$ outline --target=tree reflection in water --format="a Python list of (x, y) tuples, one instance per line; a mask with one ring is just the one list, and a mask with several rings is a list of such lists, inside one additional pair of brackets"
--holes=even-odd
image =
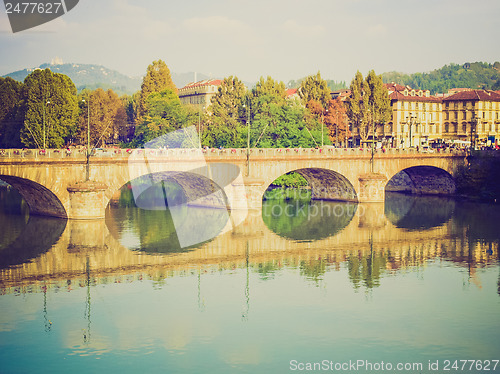
[(263, 201), (262, 214), (262, 218), (267, 227), (277, 234), (285, 238), (300, 241), (312, 241), (327, 238), (335, 235), (347, 226), (354, 216), (358, 205), (354, 203), (342, 202), (311, 201), (296, 199), (289, 200), (269, 200)]

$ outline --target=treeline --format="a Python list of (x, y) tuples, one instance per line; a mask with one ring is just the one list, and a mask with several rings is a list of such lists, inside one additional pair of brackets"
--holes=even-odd
[(101, 147), (108, 145), (118, 145), (124, 147), (142, 147), (147, 143), (167, 133), (190, 126), (199, 130), (202, 146), (233, 148), (247, 146), (265, 148), (317, 147), (330, 144), (345, 145), (349, 136), (349, 122), (359, 129), (362, 137), (366, 138), (369, 126), (378, 126), (386, 121), (389, 102), (380, 77), (372, 71), (365, 78), (358, 72), (350, 87), (353, 92), (352, 99), (347, 101), (345, 106), (339, 99), (332, 100), (328, 81), (322, 79), (320, 73), (306, 77), (301, 81), (296, 95), (288, 97), (285, 84), (270, 77), (260, 79), (252, 90), (248, 90), (239, 78), (231, 76), (224, 79), (207, 110), (196, 106), (181, 104), (176, 87), (172, 80), (169, 68), (161, 59), (149, 65), (140, 90), (132, 95), (119, 96), (111, 89), (82, 90), (79, 94), (74, 84), (68, 76), (53, 72), (49, 69), (35, 71), (28, 75), (22, 83), (9, 78), (0, 78), (0, 148), (59, 148), (74, 145)]
[(408, 85), (411, 87), (431, 91), (431, 94), (441, 93), (445, 93), (452, 88), (460, 88), (483, 89), (500, 90), (500, 62), (496, 62), (492, 64), (481, 62), (476, 62), (472, 63), (466, 63), (462, 65), (456, 64), (445, 65), (444, 67), (427, 73), (416, 73), (410, 75), (396, 72), (382, 73), (384, 83), (389, 83), (393, 82), (404, 85)]

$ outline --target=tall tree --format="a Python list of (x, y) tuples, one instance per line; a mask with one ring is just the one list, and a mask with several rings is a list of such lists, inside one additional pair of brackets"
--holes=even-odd
[(211, 113), (211, 121), (210, 125), (211, 131), (205, 134), (206, 142), (212, 146), (233, 147), (237, 147), (246, 146), (244, 125), (246, 124), (247, 116), (249, 108), (248, 107), (247, 90), (243, 83), (236, 77), (230, 76), (223, 80), (216, 94), (212, 98), (209, 109)]
[(21, 128), (23, 124), (22, 105), (21, 101), (22, 97), (23, 84), (14, 80), (10, 77), (4, 78), (0, 77), (0, 147), (16, 147), (20, 146), (20, 141), (19, 137)]
[(346, 99), (347, 109), (347, 114), (352, 126), (358, 130), (361, 140), (365, 142), (368, 137), (369, 129), (369, 123), (368, 112), (369, 104), (368, 102), (370, 93), (368, 85), (359, 71), (358, 70), (355, 76), (351, 83), (350, 87), (351, 95)]
[(138, 117), (142, 117), (146, 111), (146, 102), (150, 94), (160, 92), (166, 89), (170, 89), (175, 92), (178, 90), (172, 80), (170, 70), (164, 61), (158, 60), (149, 65), (141, 86), (138, 108)]
[(73, 135), (76, 125), (78, 114), (78, 106), (77, 91), (74, 84), (68, 76), (53, 72), (48, 68), (44, 70), (37, 70), (27, 76), (24, 82), (23, 96), (25, 103), (25, 117), (24, 124), (20, 132), (20, 139), (23, 144), (28, 147), (43, 147), (44, 143), (46, 147), (57, 148), (62, 147)]
[(369, 89), (369, 95), (368, 99), (369, 111), (368, 115), (374, 132), (376, 133), (378, 127), (382, 126), (392, 118), (392, 111), (390, 103), (390, 100), (387, 88), (383, 84), (382, 76), (375, 74), (374, 70), (370, 70), (366, 78), (366, 83)]
[(304, 105), (313, 100), (320, 103), (325, 110), (331, 98), (330, 90), (328, 87), (327, 81), (321, 78), (320, 71), (316, 75), (312, 75), (307, 77), (302, 81), (299, 90), (298, 88), (299, 95), (303, 101)]

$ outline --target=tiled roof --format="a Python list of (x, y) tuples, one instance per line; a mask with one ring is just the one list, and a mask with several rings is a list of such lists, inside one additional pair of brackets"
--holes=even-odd
[(181, 90), (191, 88), (206, 86), (214, 85), (217, 86), (221, 85), (222, 81), (223, 80), (217, 79), (211, 79), (209, 80), (205, 80), (197, 82), (193, 82), (188, 84), (179, 90)]
[(286, 96), (289, 97), (296, 94), (298, 90), (296, 89), (287, 89), (286, 92)]
[(500, 101), (500, 94), (494, 91), (486, 90), (465, 90), (467, 91), (462, 91), (444, 98), (441, 100), (446, 101), (465, 101), (469, 100), (476, 101)]
[(388, 83), (384, 84), (386, 88), (390, 91), (404, 91), (405, 89), (410, 87), (405, 86), (392, 82), (393, 83)]
[(432, 102), (439, 103), (443, 100), (442, 99), (434, 96), (428, 96), (430, 97), (414, 95), (416, 96), (413, 96), (409, 95), (405, 96), (405, 95), (398, 91), (394, 91), (396, 92), (392, 92), (389, 96), (391, 100), (399, 101), (403, 101), (424, 102)]

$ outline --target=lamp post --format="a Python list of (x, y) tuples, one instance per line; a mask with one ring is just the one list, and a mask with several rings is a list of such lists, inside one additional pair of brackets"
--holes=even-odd
[(199, 144), (200, 150), (201, 148), (201, 116), (201, 111), (205, 109), (205, 107), (203, 106), (201, 106), (199, 112), (198, 130)]
[[(90, 171), (89, 169), (90, 165), (89, 160), (90, 162), (90, 96), (89, 96), (87, 104), (88, 111), (87, 126), (87, 142), (86, 163), (86, 181), (90, 181)], [(83, 100), (81, 101), (85, 103), (85, 99), (81, 99)]]
[(410, 113), (410, 116), (407, 116), (406, 119), (406, 123), (409, 124), (409, 139), (410, 149), (412, 146), (412, 128), (414, 123), (416, 123), (415, 120), (417, 117)]
[(44, 151), (46, 148), (46, 128), (45, 119), (46, 117), (45, 112), (45, 108), (46, 104), (50, 104), (50, 100), (47, 100), (47, 102), (44, 98), (43, 105), (43, 147)]
[(243, 104), (243, 108), (245, 108), (246, 109), (248, 114), (247, 125), (247, 150), (246, 154), (247, 158), (247, 176), (249, 176), (249, 164), (250, 144), (250, 116), (251, 118), (250, 109), (251, 111), (250, 102), (250, 98), (248, 98), (248, 110), (246, 104)]

